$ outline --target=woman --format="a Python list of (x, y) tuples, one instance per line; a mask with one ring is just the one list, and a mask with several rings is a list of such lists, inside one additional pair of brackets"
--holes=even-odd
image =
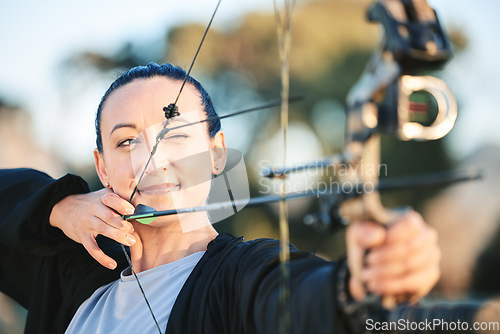
[[(82, 179), (69, 175), (57, 181), (33, 170), (9, 170), (0, 172), (3, 217), (0, 222), (0, 262), (2, 273), (0, 288), (28, 309), (26, 333), (158, 333), (157, 328), (116, 242), (108, 239), (96, 240), (98, 233), (129, 246), (132, 264), (144, 289), (161, 332), (178, 333), (277, 333), (279, 329), (279, 246), (277, 241), (264, 239), (246, 242), (227, 234), (218, 234), (204, 212), (194, 215), (162, 217), (147, 225), (134, 221), (130, 223), (122, 220), (119, 214), (130, 214), (139, 203), (158, 210), (200, 205), (205, 199), (210, 186), (210, 178), (223, 170), (226, 158), (224, 135), (217, 120), (168, 132), (157, 148), (157, 156), (146, 166), (148, 155), (165, 123), (162, 109), (176, 99), (185, 75), (184, 71), (171, 65), (150, 65), (129, 70), (112, 84), (101, 101), (96, 118), (97, 148), (94, 152), (97, 173), (106, 190), (90, 194)], [(354, 223), (348, 230), (347, 239), (351, 277), (347, 278), (343, 262), (336, 265), (291, 247), (290, 280), (291, 329), (293, 333), (338, 333), (364, 323), (345, 307), (351, 296), (361, 301), (365, 295), (365, 286), (371, 293), (422, 296), (428, 293), (439, 277), (439, 252), (434, 231), (428, 227), (416, 213), (410, 213), (388, 229), (369, 222)], [(171, 125), (191, 122), (215, 115), (211, 100), (199, 83), (190, 77), (177, 103), (179, 116), (173, 118)], [(366, 249), (371, 249), (366, 268), (361, 265)], [(369, 316), (383, 317), (384, 312), (377, 310)], [(186, 157), (199, 156), (195, 164)], [(86, 251), (102, 264), (106, 269), (90, 258)], [(137, 184), (137, 191), (128, 204), (130, 198)], [(143, 168), (146, 172), (138, 186)], [(361, 307), (358, 311), (366, 314), (367, 310)]]

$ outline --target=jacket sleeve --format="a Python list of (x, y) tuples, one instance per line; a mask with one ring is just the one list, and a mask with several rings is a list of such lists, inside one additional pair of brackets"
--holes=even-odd
[(32, 169), (7, 169), (0, 172), (0, 290), (13, 298), (25, 307), (28, 305), (33, 287), (37, 276), (36, 270), (40, 257), (49, 256), (63, 251), (68, 246), (73, 247), (78, 244), (71, 242), (60, 230), (49, 225), (49, 218), (53, 206), (64, 197), (72, 194), (88, 192), (88, 186), (81, 178), (68, 174), (57, 181), (46, 174)]
[[(289, 294), (288, 298), (289, 312), (288, 326), (290, 333), (344, 333), (344, 324), (337, 305), (336, 286), (336, 274), (337, 264), (326, 261), (307, 252), (301, 252), (292, 247), (290, 255), (289, 270)], [(263, 334), (279, 333), (283, 322), (282, 318), (281, 285), (283, 281), (279, 260), (279, 247), (277, 241), (264, 241), (256, 243), (251, 249), (250, 253), (243, 257), (238, 266), (239, 270), (236, 279), (238, 283), (238, 294), (241, 298), (240, 305), (248, 305), (241, 310), (249, 316), (250, 326), (255, 328), (255, 332)]]
[(34, 253), (38, 255), (49, 254), (54, 251), (54, 242), (60, 240), (64, 235), (60, 230), (49, 225), (49, 219), (52, 208), (58, 202), (69, 195), (89, 192), (88, 185), (79, 177), (69, 174), (60, 179), (56, 180), (44, 173), (30, 169), (8, 169), (0, 171), (0, 243), (4, 245), (15, 249)]

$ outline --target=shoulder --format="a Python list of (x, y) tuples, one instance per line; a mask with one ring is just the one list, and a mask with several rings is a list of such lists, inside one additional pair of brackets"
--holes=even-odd
[[(279, 266), (280, 260), (280, 241), (275, 239), (265, 238), (261, 238), (247, 241), (243, 241), (243, 237), (235, 237), (229, 234), (224, 233), (214, 240), (215, 243), (221, 239), (225, 241), (224, 247), (217, 247), (217, 255), (219, 264), (223, 264), (239, 271), (242, 270), (246, 272), (254, 270), (261, 270), (264, 268), (273, 268)], [(329, 265), (331, 263), (309, 252), (301, 251), (291, 244), (289, 244), (290, 256), (290, 264), (309, 267), (310, 266), (316, 266)], [(210, 256), (211, 250), (210, 244), (207, 252)]]
[[(207, 249), (207, 255), (217, 255), (225, 257), (237, 258), (241, 258), (258, 255), (274, 255), (279, 254), (280, 244), (279, 240), (267, 238), (261, 238), (248, 241), (244, 241), (244, 237), (236, 237), (228, 233), (220, 233), (218, 237), (210, 242)], [(290, 244), (290, 249), (294, 251), (298, 250), (294, 246)]]

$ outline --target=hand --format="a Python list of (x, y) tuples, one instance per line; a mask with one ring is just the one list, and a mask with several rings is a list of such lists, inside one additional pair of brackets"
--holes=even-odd
[(105, 188), (98, 191), (85, 194), (71, 195), (58, 202), (53, 208), (50, 217), (50, 225), (57, 227), (63, 231), (69, 238), (83, 245), (90, 255), (102, 265), (110, 269), (115, 269), (117, 265), (116, 261), (104, 253), (99, 247), (95, 239), (100, 234), (128, 246), (132, 246), (136, 241), (132, 234), (134, 229), (131, 223), (122, 219), (120, 214), (133, 214), (134, 208), (131, 204), (112, 192), (111, 190)]
[[(382, 226), (373, 222), (366, 222), (354, 223), (348, 228), (346, 237), (349, 269), (351, 274), (349, 285), (351, 295), (358, 300), (364, 299), (366, 294), (365, 287), (373, 294), (387, 296), (409, 295), (413, 298), (419, 298), (428, 294), (437, 282), (440, 276), (439, 262), (441, 254), (437, 244), (437, 232), (425, 223), (420, 215), (414, 211), (407, 214), (386, 229)], [(365, 259), (365, 254), (368, 249), (368, 254)]]

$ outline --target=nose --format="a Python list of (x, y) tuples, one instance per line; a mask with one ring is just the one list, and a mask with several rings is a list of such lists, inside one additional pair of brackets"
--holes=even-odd
[(172, 167), (171, 162), (163, 156), (159, 157), (153, 156), (155, 157), (152, 157), (150, 162), (146, 169), (145, 173), (146, 175), (151, 174), (159, 174), (168, 173)]
[(143, 169), (145, 175), (159, 172), (160, 171), (165, 172), (171, 168), (171, 154), (165, 144), (164, 146), (161, 141), (157, 141), (159, 129), (155, 126), (151, 126), (141, 133), (141, 142), (145, 143), (141, 147), (140, 154), (135, 158), (139, 165), (142, 165), (141, 173)]

